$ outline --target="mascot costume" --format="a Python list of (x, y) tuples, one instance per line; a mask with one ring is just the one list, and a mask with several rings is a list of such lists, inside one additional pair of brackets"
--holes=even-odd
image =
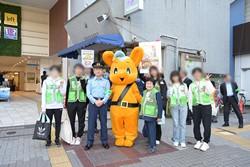
[(110, 67), (110, 79), (112, 83), (112, 97), (111, 95), (112, 100), (110, 109), (111, 115), (112, 131), (115, 137), (115, 146), (121, 146), (130, 147), (134, 145), (134, 140), (137, 138), (138, 128), (139, 102), (140, 103), (142, 98), (139, 91), (136, 83), (135, 82), (137, 78), (138, 74), (137, 68), (144, 55), (143, 49), (139, 47), (135, 47), (132, 51), (130, 56), (126, 56), (123, 51), (116, 51), (115, 54), (113, 52), (109, 51), (104, 52), (103, 57), (104, 62)]

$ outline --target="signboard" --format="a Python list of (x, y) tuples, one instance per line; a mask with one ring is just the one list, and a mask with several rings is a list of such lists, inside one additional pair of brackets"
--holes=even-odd
[(17, 26), (18, 25), (17, 18), (17, 14), (9, 13), (5, 12), (4, 15), (4, 24), (6, 25)]
[(132, 13), (143, 9), (143, 0), (124, 0), (124, 15), (128, 15)]
[(4, 27), (4, 38), (6, 39), (17, 40), (17, 32), (18, 34), (17, 28), (8, 27)]
[(94, 63), (94, 50), (81, 50), (81, 53), (82, 63), (85, 68), (92, 68), (92, 64)]
[(148, 71), (150, 67), (151, 66), (153, 65), (158, 67), (161, 71), (162, 66), (162, 62), (161, 41), (157, 41), (153, 42), (142, 42), (138, 45), (144, 49), (144, 56), (142, 62), (140, 66), (140, 72), (142, 73), (146, 73), (150, 72)]

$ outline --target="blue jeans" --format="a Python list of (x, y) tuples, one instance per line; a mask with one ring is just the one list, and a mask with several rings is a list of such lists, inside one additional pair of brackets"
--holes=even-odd
[(186, 128), (186, 124), (187, 110), (187, 106), (178, 106), (180, 105), (171, 107), (171, 111), (173, 120), (173, 138), (174, 142), (183, 143), (185, 143)]
[(145, 121), (144, 124), (143, 131), (143, 135), (144, 137), (148, 137), (149, 145), (150, 148), (152, 148), (156, 147), (156, 124), (157, 124), (156, 120), (154, 121)]

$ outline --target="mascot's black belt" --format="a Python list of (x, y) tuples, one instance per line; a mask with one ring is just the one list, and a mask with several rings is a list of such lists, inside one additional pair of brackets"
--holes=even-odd
[(115, 105), (120, 106), (126, 108), (134, 108), (139, 107), (139, 104), (137, 103), (129, 103), (125, 101), (117, 102), (119, 101), (113, 101), (112, 100), (111, 105)]

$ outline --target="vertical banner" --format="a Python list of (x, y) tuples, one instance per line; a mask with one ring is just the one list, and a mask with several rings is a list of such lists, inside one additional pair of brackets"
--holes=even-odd
[(153, 42), (142, 42), (138, 45), (144, 49), (144, 56), (140, 66), (140, 72), (143, 73), (147, 73), (150, 71), (148, 71), (150, 67), (151, 66), (153, 65), (158, 67), (160, 71), (161, 69), (162, 71), (162, 56), (161, 45), (161, 41), (157, 41)]
[(21, 56), (21, 7), (4, 4), (0, 3), (0, 56)]
[(92, 64), (94, 63), (94, 50), (83, 50), (82, 48), (81, 53), (81, 55), (82, 63), (85, 68), (92, 68)]

